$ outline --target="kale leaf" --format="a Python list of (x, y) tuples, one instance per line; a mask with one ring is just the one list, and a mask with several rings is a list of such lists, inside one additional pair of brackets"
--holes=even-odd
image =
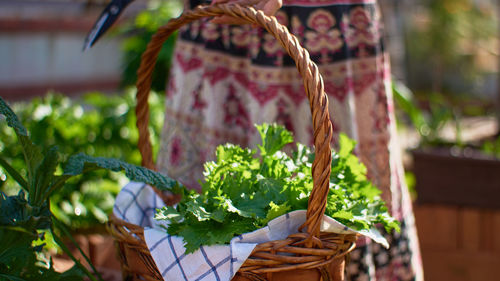
[[(51, 195), (59, 191), (71, 177), (79, 175), (92, 170), (105, 169), (116, 171), (124, 170), (126, 174), (131, 180), (140, 181), (165, 189), (179, 190), (177, 182), (156, 172), (112, 158), (93, 157), (83, 154), (78, 154), (70, 157), (65, 166), (65, 170), (62, 175), (56, 174), (59, 166), (64, 158), (56, 145), (43, 150), (32, 141), (27, 131), (16, 115), (4, 100), (0, 97), (0, 117), (4, 115), (8, 126), (13, 128), (18, 138), (24, 159), (26, 173), (17, 170), (0, 155), (0, 166), (7, 171), (22, 189), (17, 196), (8, 196), (0, 191), (0, 240), (3, 244), (0, 248), (0, 279), (17, 280), (76, 280), (81, 280), (82, 273), (86, 274), (90, 280), (102, 280), (100, 275), (83, 252), (79, 249), (89, 264), (94, 273), (92, 273), (77, 260), (59, 237), (59, 231), (68, 236), (75, 246), (79, 247), (66, 229), (53, 215), (49, 207)], [(34, 252), (38, 252), (42, 257), (44, 244), (33, 246), (32, 244), (38, 241), (44, 242), (43, 231), (50, 231), (56, 242), (62, 249), (75, 262), (76, 267), (63, 273), (57, 273), (51, 266), (44, 263)], [(203, 208), (193, 205), (191, 210), (198, 211)], [(221, 242), (217, 239), (209, 242)], [(17, 243), (8, 243), (13, 239)]]

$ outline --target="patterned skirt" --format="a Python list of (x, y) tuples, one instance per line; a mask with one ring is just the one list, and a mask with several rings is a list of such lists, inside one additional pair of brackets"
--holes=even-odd
[[(262, 29), (249, 26), (212, 25), (208, 20), (200, 20), (184, 26), (179, 32), (167, 92), (165, 120), (157, 163), (159, 169), (189, 186), (198, 189), (204, 162), (213, 159), (216, 146), (228, 142), (252, 147), (260, 140), (253, 124), (276, 121), (292, 131), (296, 141), (312, 145), (312, 124), (309, 104), (305, 94), (303, 83), (294, 63), (274, 38)], [(284, 0), (284, 6), (275, 14), (279, 22), (287, 26), (309, 52), (313, 60), (318, 64), (330, 102), (330, 113), (335, 133), (344, 132), (358, 141), (356, 152), (368, 169), (369, 177), (383, 192), (382, 196), (394, 216), (401, 221), (402, 232), (385, 235), (392, 246), (388, 251), (377, 244), (361, 239), (347, 266), (347, 280), (423, 280), (420, 256), (410, 198), (404, 180), (400, 151), (396, 138), (388, 58), (383, 48), (380, 12), (374, 0)], [(185, 3), (187, 9), (200, 4), (199, 0), (191, 0)]]

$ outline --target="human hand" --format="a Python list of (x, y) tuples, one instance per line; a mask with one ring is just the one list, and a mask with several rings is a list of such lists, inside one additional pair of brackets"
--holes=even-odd
[[(216, 4), (229, 3), (235, 3), (239, 4), (243, 6), (251, 6), (259, 10), (263, 11), (265, 15), (272, 16), (281, 8), (282, 4), (282, 0), (213, 0), (212, 5)], [(223, 15), (214, 18), (210, 22), (217, 24), (234, 24), (232, 25), (248, 24), (245, 20), (233, 17), (227, 15)]]

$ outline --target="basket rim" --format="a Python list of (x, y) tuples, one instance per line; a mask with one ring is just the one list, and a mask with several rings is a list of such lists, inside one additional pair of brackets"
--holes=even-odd
[[(244, 274), (251, 274), (255, 275), (287, 271), (305, 269), (317, 269), (334, 262), (336, 260), (344, 258), (356, 247), (356, 240), (361, 236), (357, 233), (342, 234), (327, 232), (320, 232), (319, 239), (325, 247), (319, 249), (314, 247), (310, 248), (304, 245), (304, 241), (308, 237), (307, 233), (299, 233), (288, 235), (287, 238), (280, 240), (273, 240), (257, 244), (247, 259), (241, 266), (237, 273)], [(116, 242), (122, 247), (127, 247), (136, 250), (144, 263), (155, 262), (146, 244), (144, 236), (144, 228), (140, 226), (126, 221), (112, 214), (106, 226), (108, 231)], [(159, 277), (161, 274), (155, 265), (154, 269), (149, 268), (152, 273), (148, 275)], [(126, 269), (130, 270), (133, 266), (126, 265)], [(162, 279), (151, 279), (154, 280), (164, 280)]]

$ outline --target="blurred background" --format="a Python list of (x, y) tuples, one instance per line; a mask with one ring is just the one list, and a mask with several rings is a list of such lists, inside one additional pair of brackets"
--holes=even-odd
[[(401, 148), (403, 152), (407, 183), (412, 194), (426, 280), (489, 280), (500, 274), (500, 122), (500, 44), (500, 0), (379, 0), (385, 25), (386, 47), (391, 57), (394, 96)], [(97, 156), (115, 157), (140, 165), (140, 156), (136, 149), (137, 135), (135, 127), (133, 87), (141, 53), (155, 30), (183, 9), (179, 1), (135, 0), (112, 30), (92, 49), (82, 52), (84, 38), (108, 0), (0, 0), (0, 96), (9, 101), (36, 143), (48, 146), (56, 144), (67, 154), (82, 152)], [(51, 211), (74, 232), (90, 257), (98, 266), (119, 268), (99, 254), (110, 247), (103, 227), (112, 208), (114, 199), (124, 180), (120, 174), (101, 172), (74, 180), (51, 199)], [(158, 140), (163, 120), (163, 95), (175, 39), (171, 38), (163, 47), (155, 73), (151, 100), (153, 140)], [(16, 137), (4, 122), (0, 122), (0, 149), (5, 159), (23, 169)], [(12, 180), (0, 168), (0, 189), (9, 195), (17, 192)], [(52, 251), (56, 258), (58, 250), (53, 246)]]

